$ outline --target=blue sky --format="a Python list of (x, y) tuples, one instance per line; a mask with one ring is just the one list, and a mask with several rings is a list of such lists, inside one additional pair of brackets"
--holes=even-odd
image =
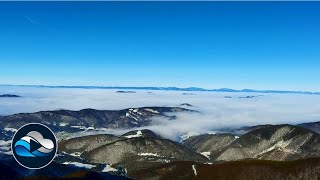
[(224, 87), (240, 89), (244, 88), (265, 89), (301, 90), (320, 91), (320, 2), (281, 2), (204, 2), (200, 3), (188, 2), (94, 2), (90, 3), (60, 2), (16, 2), (12, 3), (0, 2), (0, 84), (34, 84), (57, 85), (93, 85), (116, 86), (175, 86), (184, 87), (195, 86), (207, 88), (219, 88)]

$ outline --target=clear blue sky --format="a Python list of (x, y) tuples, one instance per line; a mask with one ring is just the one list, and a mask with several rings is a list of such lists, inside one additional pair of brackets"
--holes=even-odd
[(90, 3), (60, 2), (18, 2), (12, 3), (0, 2), (0, 84), (34, 84), (57, 85), (94, 85), (117, 86), (175, 86), (184, 87), (195, 86), (207, 88), (217, 88), (224, 87), (240, 89), (242, 88), (320, 91), (320, 2), (269, 2), (265, 3), (249, 2), (206, 2), (202, 3), (186, 2), (94, 2)]

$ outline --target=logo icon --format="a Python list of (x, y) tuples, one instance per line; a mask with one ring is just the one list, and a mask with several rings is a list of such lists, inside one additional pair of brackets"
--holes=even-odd
[(54, 133), (46, 126), (42, 124), (36, 123), (31, 123), (23, 126), (17, 131), (13, 137), (11, 146), (13, 155), (17, 162), (21, 165), (29, 169), (39, 169), (44, 167), (51, 163), (55, 156), (57, 151), (57, 142)]

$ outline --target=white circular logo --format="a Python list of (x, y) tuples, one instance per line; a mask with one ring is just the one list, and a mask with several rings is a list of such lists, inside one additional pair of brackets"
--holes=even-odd
[(36, 123), (30, 123), (25, 125), (18, 129), (18, 131), (14, 134), (11, 145), (12, 153), (16, 161), (21, 165), (26, 168), (31, 169), (38, 169), (43, 168), (50, 164), (53, 160), (57, 152), (57, 143), (56, 138), (54, 134), (51, 129), (46, 126), (42, 124)]

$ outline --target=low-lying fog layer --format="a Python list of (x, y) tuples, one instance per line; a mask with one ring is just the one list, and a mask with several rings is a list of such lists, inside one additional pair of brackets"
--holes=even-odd
[(164, 119), (155, 118), (149, 129), (156, 131), (166, 137), (174, 138), (179, 133), (183, 133), (191, 131), (202, 132), (211, 131), (222, 128), (264, 124), (296, 123), (316, 121), (320, 121), (320, 95), (284, 94), (239, 93), (199, 92), (159, 91), (136, 90), (135, 93), (116, 93), (117, 90), (89, 89), (38, 88), (30, 87), (12, 87), (0, 86), (0, 94), (14, 94), (22, 96), (21, 98), (0, 98), (0, 115), (6, 115), (24, 112), (34, 112), (44, 110), (54, 110), (61, 109), (78, 110), (86, 108), (92, 108), (102, 110), (114, 110), (134, 107), (153, 106), (177, 106), (183, 103), (189, 103), (195, 107), (185, 107), (198, 110), (202, 113), (181, 113), (177, 114), (177, 120), (171, 121)]

